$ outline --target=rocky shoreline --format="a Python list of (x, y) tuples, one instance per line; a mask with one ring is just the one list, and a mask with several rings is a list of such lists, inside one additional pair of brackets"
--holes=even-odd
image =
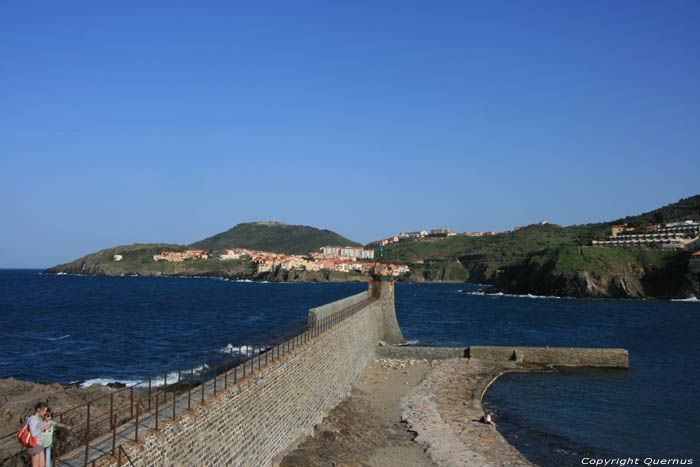
[(27, 419), (34, 411), (34, 407), (37, 402), (46, 402), (56, 414), (66, 413), (63, 417), (56, 420), (73, 427), (73, 431), (58, 430), (54, 441), (59, 451), (65, 452), (79, 446), (84, 441), (86, 410), (69, 410), (75, 407), (81, 406), (88, 401), (92, 401), (93, 416), (97, 417), (105, 413), (109, 414), (110, 401), (109, 394), (115, 393), (114, 403), (118, 406), (128, 403), (129, 392), (116, 393), (108, 387), (96, 384), (86, 388), (75, 387), (74, 385), (44, 384), (7, 378), (0, 380), (0, 437), (0, 465), (10, 467), (25, 465), (25, 451), (13, 435), (23, 426)]
[[(655, 288), (632, 287), (628, 284), (636, 283), (630, 279), (609, 279), (603, 286), (586, 275), (563, 279), (559, 277), (539, 280), (525, 284), (517, 281), (506, 283), (502, 280), (495, 281), (497, 285), (486, 285), (480, 293), (489, 294), (502, 294), (520, 296), (530, 295), (563, 298), (659, 300), (700, 298), (700, 281), (684, 277), (675, 287)], [(369, 281), (371, 277), (330, 271), (281, 271), (257, 274), (243, 274), (224, 271), (196, 272), (181, 271), (172, 273), (146, 271), (130, 272), (122, 274), (112, 274), (99, 270), (86, 269), (82, 270), (51, 268), (41, 272), (41, 274), (86, 276), (206, 278), (238, 282), (277, 283), (360, 283)], [(467, 282), (452, 280), (431, 280), (410, 275), (396, 278), (396, 282), (467, 284)]]

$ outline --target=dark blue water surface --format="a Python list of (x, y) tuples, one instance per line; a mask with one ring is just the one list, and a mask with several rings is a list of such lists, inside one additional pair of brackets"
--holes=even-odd
[(638, 458), (641, 466), (647, 457), (653, 460), (693, 458), (700, 462), (700, 392), (697, 387), (700, 374), (700, 306), (699, 302), (597, 300), (471, 295), (455, 294), (457, 288), (474, 290), (478, 288), (443, 284), (398, 284), (396, 300), (398, 319), (406, 338), (444, 346), (481, 345), (510, 345), (564, 347), (604, 347), (629, 349), (631, 369), (560, 369), (554, 374), (505, 374), (491, 387), (484, 398), (484, 405), (495, 412), (500, 432), (533, 462), (542, 465), (582, 465), (582, 459), (592, 457), (597, 459)]
[[(700, 397), (695, 382), (700, 373), (700, 302), (583, 300), (459, 294), (459, 289), (478, 290), (476, 286), (449, 284), (396, 284), (397, 317), (407, 340), (437, 346), (506, 345), (601, 347), (621, 347), (630, 350), (630, 370), (560, 369), (554, 374), (508, 374), (500, 378), (488, 392), (483, 403), (496, 412), (500, 432), (532, 461), (542, 465), (581, 465), (582, 458), (650, 457), (656, 459), (693, 458), (700, 462)], [(212, 351), (247, 343), (277, 327), (306, 320), (307, 309), (366, 290), (365, 284), (240, 283), (211, 279), (70, 276), (39, 275), (39, 271), (0, 270), (0, 376), (37, 381), (67, 383), (79, 381), (135, 381), (212, 357)]]

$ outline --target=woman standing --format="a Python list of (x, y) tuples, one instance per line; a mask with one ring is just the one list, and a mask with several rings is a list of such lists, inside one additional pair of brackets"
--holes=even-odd
[(39, 402), (35, 407), (35, 411), (34, 415), (30, 416), (27, 423), (31, 436), (36, 438), (36, 445), (28, 449), (32, 462), (32, 467), (45, 467), (45, 462), (43, 440), (43, 433), (50, 428), (50, 425), (45, 425), (44, 422), (43, 417), (47, 409), (47, 404), (43, 402)]

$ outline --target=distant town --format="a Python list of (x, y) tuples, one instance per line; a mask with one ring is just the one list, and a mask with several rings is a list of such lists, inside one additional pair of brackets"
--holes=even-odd
[(602, 247), (618, 247), (639, 246), (654, 247), (669, 251), (681, 251), (685, 250), (694, 251), (700, 249), (700, 222), (687, 221), (668, 223), (663, 227), (658, 224), (636, 229), (625, 224), (612, 226), (610, 239), (603, 241), (592, 241), (593, 246)]
[[(386, 264), (375, 262), (375, 252), (373, 248), (380, 248), (388, 244), (425, 239), (451, 237), (460, 235), (474, 237), (506, 235), (512, 231), (495, 232), (491, 231), (459, 232), (444, 228), (436, 228), (431, 230), (422, 230), (410, 232), (401, 232), (397, 235), (370, 242), (367, 249), (361, 247), (343, 246), (325, 246), (306, 255), (292, 255), (241, 248), (228, 249), (217, 257), (212, 257), (203, 250), (165, 251), (152, 256), (154, 261), (179, 262), (191, 260), (236, 260), (247, 258), (255, 265), (258, 273), (281, 271), (319, 271), (326, 270), (367, 275), (379, 272), (397, 276), (411, 272), (407, 265)], [(684, 221), (658, 225), (654, 225), (636, 229), (625, 224), (613, 226), (608, 241), (592, 241), (592, 247), (617, 247), (644, 246), (671, 251), (700, 251), (700, 222), (692, 221)], [(700, 271), (700, 255), (695, 254), (691, 260), (690, 271)], [(120, 255), (115, 255), (114, 260), (118, 261), (122, 259)], [(547, 225), (548, 221), (540, 221), (538, 225)], [(514, 232), (524, 227), (516, 226)]]
[(273, 272), (278, 270), (289, 271), (317, 271), (326, 270), (350, 273), (351, 272), (367, 275), (375, 273), (385, 273), (395, 276), (411, 272), (407, 265), (384, 264), (373, 262), (374, 256), (374, 250), (367, 250), (361, 247), (339, 246), (325, 246), (320, 248), (320, 252), (313, 252), (306, 255), (292, 255), (240, 248), (227, 249), (224, 253), (215, 258), (211, 258), (204, 250), (166, 251), (152, 256), (154, 261), (180, 262), (188, 260), (201, 260), (214, 259), (222, 261), (249, 258), (252, 263), (256, 265), (257, 273)]
[[(504, 231), (500, 232), (490, 231), (483, 231), (465, 232), (459, 233), (447, 228), (436, 228), (429, 231), (425, 230), (421, 230), (412, 232), (401, 232), (397, 235), (374, 241), (369, 243), (367, 247), (380, 247), (389, 244), (398, 243), (404, 241), (432, 238), (440, 238), (458, 236), (466, 236), (477, 237), (488, 236), (507, 235), (512, 231)], [(515, 231), (525, 228), (521, 226), (513, 227)], [(544, 225), (550, 224), (544, 220), (537, 224)], [(562, 227), (558, 224), (552, 224), (557, 227)]]

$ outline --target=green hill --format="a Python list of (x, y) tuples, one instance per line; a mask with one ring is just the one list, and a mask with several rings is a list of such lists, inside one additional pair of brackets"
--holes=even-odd
[(505, 292), (522, 294), (612, 297), (665, 297), (682, 298), (700, 291), (697, 278), (687, 273), (688, 254), (658, 251), (648, 248), (591, 248), (591, 240), (604, 240), (611, 234), (611, 225), (623, 223), (638, 227), (689, 219), (700, 220), (700, 194), (650, 212), (609, 222), (563, 227), (552, 225), (533, 225), (508, 234), (480, 237), (459, 236), (443, 238), (429, 238), (386, 245), (382, 261), (392, 263), (408, 263), (412, 271), (407, 280), (420, 281), (448, 280), (495, 284)]
[(235, 247), (289, 254), (306, 254), (310, 252), (317, 251), (323, 246), (361, 246), (359, 244), (328, 230), (320, 230), (312, 227), (297, 225), (292, 225), (276, 222), (254, 222), (239, 224), (229, 230), (189, 245), (190, 248), (212, 251), (221, 251)]
[(353, 280), (346, 275), (322, 272), (297, 275), (287, 273), (259, 276), (249, 258), (222, 261), (215, 255), (205, 260), (191, 260), (180, 262), (154, 261), (153, 256), (164, 251), (183, 251), (187, 249), (202, 249), (210, 252), (220, 252), (228, 248), (236, 247), (290, 254), (305, 254), (317, 250), (322, 246), (328, 245), (357, 246), (358, 244), (328, 230), (321, 230), (305, 226), (289, 225), (273, 222), (242, 223), (227, 231), (188, 246), (176, 244), (135, 244), (104, 249), (68, 263), (55, 266), (43, 272), (51, 274), (122, 275), (165, 276), (210, 276), (240, 279), (302, 281), (322, 281)]
[(681, 200), (650, 212), (635, 216), (630, 216), (617, 220), (610, 224), (620, 224), (627, 223), (631, 226), (635, 227), (639, 227), (658, 224), (663, 224), (671, 222), (689, 220), (700, 220), (700, 194)]

